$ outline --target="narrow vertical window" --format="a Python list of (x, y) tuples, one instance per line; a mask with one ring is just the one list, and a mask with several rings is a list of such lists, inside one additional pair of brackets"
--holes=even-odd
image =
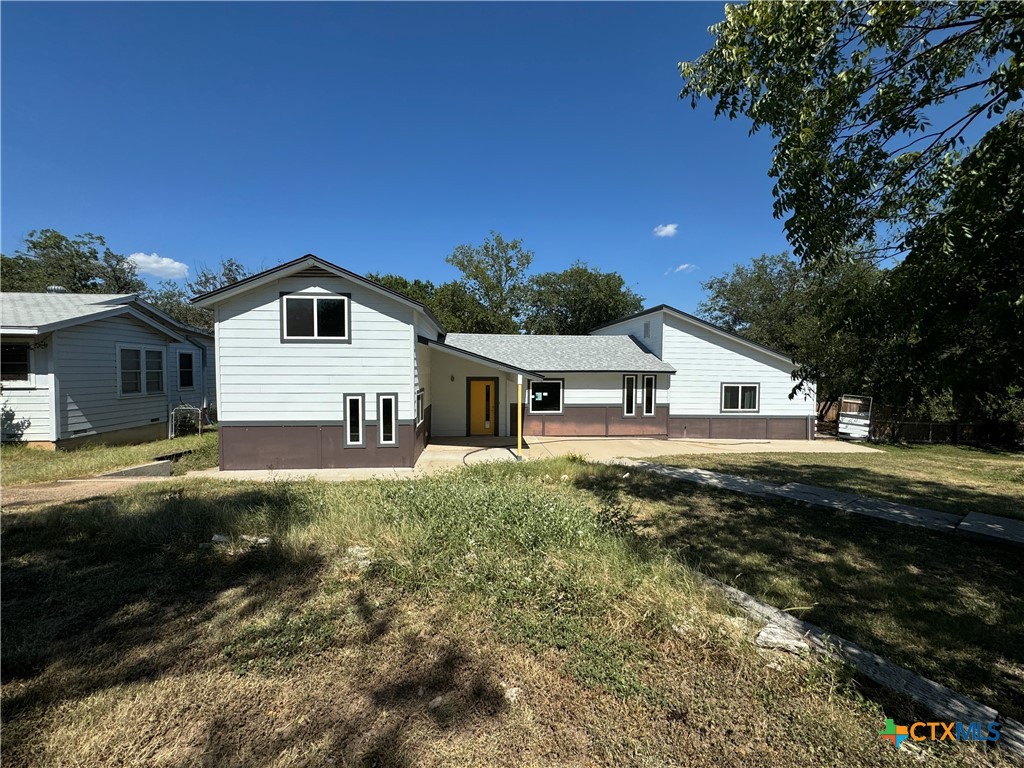
[(652, 375), (645, 375), (643, 378), (643, 413), (646, 417), (655, 415), (656, 377)]
[(379, 395), (378, 400), (378, 445), (397, 445), (397, 408), (395, 395)]
[(424, 420), (424, 403), (425, 391), (421, 389), (417, 394), (416, 401), (416, 421), (418, 427)]
[(141, 350), (137, 348), (121, 348), (119, 357), (120, 369), (120, 392), (123, 395), (142, 393), (142, 361)]
[(646, 339), (650, 338), (651, 325), (650, 321), (645, 321), (643, 327), (643, 338)]
[(345, 400), (346, 446), (364, 446), (363, 395), (346, 395)]
[(636, 375), (625, 375), (623, 381), (623, 415), (627, 417), (635, 416), (636, 408)]
[(194, 355), (190, 352), (179, 352), (178, 357), (178, 389), (192, 389), (194, 386)]
[(162, 393), (164, 390), (164, 377), (163, 364), (164, 356), (162, 350), (146, 350), (145, 354), (146, 380), (146, 390), (147, 394), (154, 393)]

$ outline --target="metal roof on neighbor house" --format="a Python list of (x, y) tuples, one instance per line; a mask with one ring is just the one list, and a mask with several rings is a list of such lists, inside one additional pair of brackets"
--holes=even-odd
[(0, 294), (0, 326), (6, 329), (22, 328), (32, 329), (83, 320), (92, 316), (106, 313), (113, 309), (129, 305), (136, 297), (132, 294), (30, 293), (12, 292)]
[(642, 347), (631, 336), (546, 336), (536, 335), (448, 333), (444, 340), (447, 345), (524, 369), (543, 372), (634, 372), (674, 373), (675, 369)]

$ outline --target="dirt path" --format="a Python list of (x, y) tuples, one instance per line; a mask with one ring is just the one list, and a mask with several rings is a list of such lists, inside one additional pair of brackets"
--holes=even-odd
[(0, 504), (5, 510), (26, 507), (71, 502), (105, 496), (141, 483), (167, 480), (172, 478), (163, 477), (138, 478), (92, 479), (71, 480), (48, 483), (37, 483), (19, 486), (0, 487)]

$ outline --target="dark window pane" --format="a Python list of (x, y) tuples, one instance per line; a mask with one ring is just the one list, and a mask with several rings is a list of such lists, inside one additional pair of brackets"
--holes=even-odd
[(755, 410), (757, 409), (757, 387), (751, 386), (744, 386), (742, 389), (742, 409)]
[(390, 443), (394, 442), (394, 399), (390, 397), (386, 397), (381, 399), (381, 412), (380, 416), (381, 440), (382, 443)]
[(322, 337), (346, 337), (345, 299), (317, 299), (317, 336)]
[(312, 337), (314, 333), (313, 313), (314, 309), (314, 299), (287, 298), (285, 302), (286, 312), (286, 337)]
[(654, 377), (644, 377), (644, 411), (645, 415), (650, 415), (654, 413), (655, 407), (655, 381)]
[(636, 398), (635, 383), (635, 377), (626, 377), (625, 381), (624, 396), (624, 413), (627, 415), (635, 415), (635, 402)]
[(347, 429), (349, 443), (361, 443), (361, 401), (357, 398), (352, 398), (348, 400), (347, 417), (348, 422)]
[(557, 412), (561, 410), (562, 392), (562, 387), (561, 382), (535, 382), (532, 384), (531, 397), (531, 410), (534, 412)]
[(192, 388), (194, 385), (193, 355), (190, 353), (179, 353), (179, 388), (183, 389)]
[(735, 410), (739, 408), (739, 386), (724, 386), (723, 401), (723, 409), (728, 410)]
[(0, 380), (7, 381), (28, 381), (30, 372), (29, 368), (30, 348), (28, 343), (20, 343), (16, 344), (4, 344), (0, 350)]

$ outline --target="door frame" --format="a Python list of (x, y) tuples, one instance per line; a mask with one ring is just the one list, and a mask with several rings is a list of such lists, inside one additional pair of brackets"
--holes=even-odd
[(498, 434), (500, 416), (499, 381), (499, 377), (466, 377), (466, 437), (474, 436), (471, 433), (471, 383), (475, 381), (484, 381), (493, 382), (494, 386), (494, 415), (492, 436), (497, 436)]

